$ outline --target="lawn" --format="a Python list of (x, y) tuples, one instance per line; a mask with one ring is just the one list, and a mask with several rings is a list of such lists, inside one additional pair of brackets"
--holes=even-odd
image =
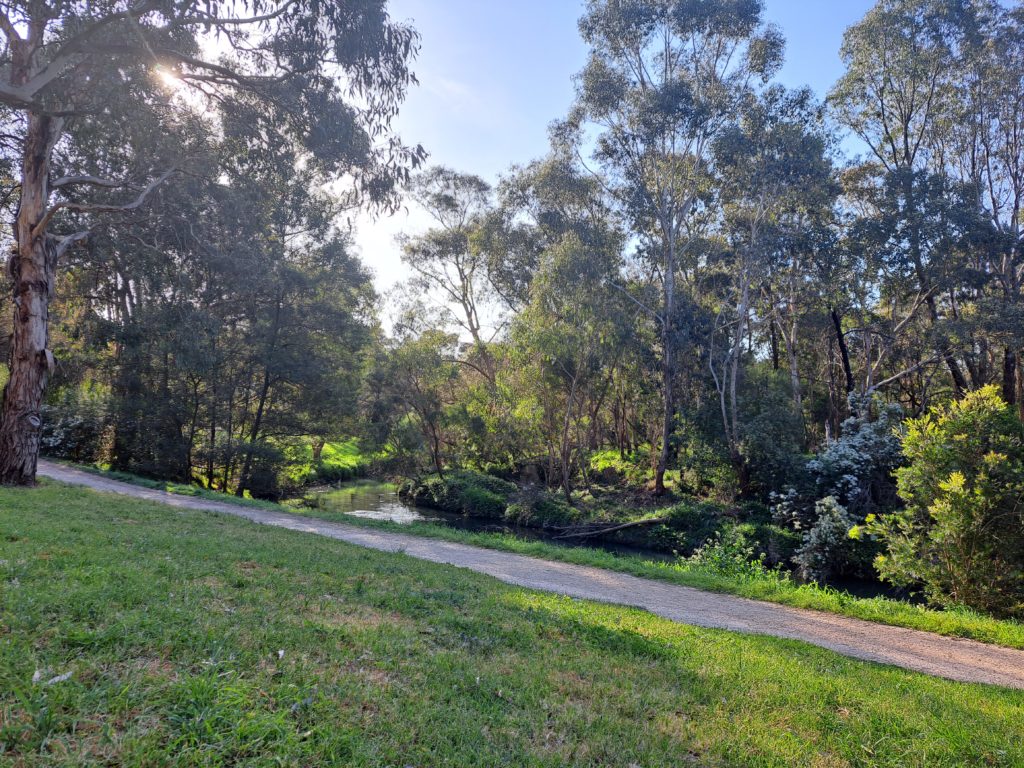
[(581, 602), (507, 586), (481, 575), (213, 514), (197, 513), (47, 483), (37, 490), (0, 490), (0, 763), (18, 766), (120, 764), (142, 765), (561, 766), (1018, 766), (1024, 764), (1024, 692), (955, 683), (852, 660), (802, 643), (680, 626), (636, 610)]

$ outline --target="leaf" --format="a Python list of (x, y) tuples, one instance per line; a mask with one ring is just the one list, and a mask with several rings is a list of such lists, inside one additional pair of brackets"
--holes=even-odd
[(68, 680), (73, 676), (73, 671), (68, 671), (68, 672), (58, 675), (46, 681), (45, 685), (48, 686), (54, 685)]

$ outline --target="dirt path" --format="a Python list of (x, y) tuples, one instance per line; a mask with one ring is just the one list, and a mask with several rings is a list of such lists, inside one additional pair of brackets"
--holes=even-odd
[(138, 487), (47, 462), (39, 462), (39, 474), (63, 482), (185, 508), (226, 513), (259, 523), (325, 536), (372, 549), (402, 553), (419, 559), (467, 568), (511, 584), (591, 600), (639, 607), (671, 620), (692, 625), (801, 640), (853, 658), (894, 665), (919, 672), (965, 682), (978, 682), (1024, 689), (1024, 652), (846, 617), (739, 598), (590, 567), (550, 561), (427, 538), (361, 528), (296, 515), (171, 494)]

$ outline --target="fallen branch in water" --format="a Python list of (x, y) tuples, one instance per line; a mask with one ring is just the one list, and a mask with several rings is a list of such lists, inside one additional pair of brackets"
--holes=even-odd
[(570, 532), (561, 534), (552, 538), (557, 539), (580, 538), (596, 537), (612, 533), (634, 527), (666, 523), (670, 520), (666, 517), (651, 518), (629, 522), (603, 528), (594, 528), (592, 523), (590, 526), (581, 526), (574, 529), (563, 529)]

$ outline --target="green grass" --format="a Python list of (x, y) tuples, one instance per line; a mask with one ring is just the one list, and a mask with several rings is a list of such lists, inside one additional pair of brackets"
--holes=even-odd
[(466, 531), (430, 523), (397, 524), (360, 518), (328, 511), (299, 508), (290, 511), (326, 520), (435, 538), (557, 561), (596, 567), (716, 592), (734, 594), (749, 598), (854, 617), (878, 623), (922, 630), (952, 637), (960, 637), (1012, 648), (1024, 649), (1024, 625), (1010, 620), (1001, 620), (966, 609), (938, 610), (884, 597), (865, 598), (816, 584), (800, 584), (776, 570), (741, 577), (719, 573), (683, 559), (667, 562), (586, 547), (570, 547), (539, 541), (527, 541), (511, 534)]
[(317, 482), (335, 482), (353, 480), (364, 473), (372, 457), (363, 453), (356, 439), (325, 443), (322, 449), (319, 464), (314, 464), (311, 440), (293, 441), (283, 446), (288, 465), (285, 474), (291, 485), (301, 486)]
[[(1024, 766), (1024, 692), (960, 684), (853, 660), (802, 643), (681, 626), (639, 611), (528, 592), (470, 572), (215, 515), (48, 484), (33, 490), (0, 489), (0, 764), (23, 766), (84, 765), (607, 766)], [(71, 678), (48, 686), (45, 681), (70, 672)]]
[(135, 476), (81, 467), (104, 476), (175, 493), (181, 488), (194, 496), (291, 512), (325, 520), (406, 533), (564, 562), (603, 568), (682, 585), (798, 607), (844, 615), (878, 623), (928, 631), (946, 636), (967, 638), (1012, 648), (1024, 649), (1024, 624), (1010, 620), (1001, 620), (966, 609), (939, 610), (883, 597), (865, 598), (815, 584), (800, 584), (775, 571), (748, 579), (719, 573), (684, 561), (665, 562), (584, 547), (569, 547), (538, 541), (527, 541), (509, 534), (465, 531), (431, 523), (397, 524), (354, 517), (325, 508), (313, 509), (295, 505), (283, 506), (257, 500), (239, 499), (193, 487), (150, 481)]

